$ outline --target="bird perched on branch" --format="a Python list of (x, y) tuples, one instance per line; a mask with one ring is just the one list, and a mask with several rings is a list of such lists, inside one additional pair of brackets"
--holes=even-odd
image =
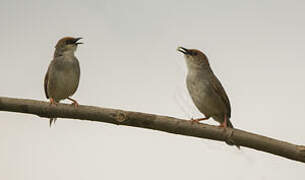
[(199, 123), (200, 121), (209, 119), (211, 117), (215, 120), (220, 123), (220, 127), (227, 127), (234, 128), (230, 120), (231, 114), (231, 108), (229, 99), (223, 87), (218, 79), (214, 74), (209, 64), (208, 59), (206, 55), (200, 51), (195, 49), (187, 49), (179, 46), (177, 50), (183, 53), (186, 61), (188, 71), (186, 80), (187, 88), (192, 99), (195, 105), (201, 113), (205, 114), (205, 118), (195, 119), (191, 121)]
[[(44, 81), (44, 88), (46, 97), (50, 100), (50, 105), (54, 104), (59, 103), (59, 101), (64, 99), (68, 99), (72, 101), (74, 106), (77, 107), (78, 105), (77, 101), (69, 97), (75, 93), (77, 89), (79, 84), (80, 74), (80, 68), (78, 59), (76, 58), (74, 54), (79, 44), (84, 44), (78, 41), (83, 38), (64, 37), (58, 41), (56, 45), (53, 59), (49, 65)], [(54, 121), (55, 124), (56, 118), (50, 118), (50, 127)]]

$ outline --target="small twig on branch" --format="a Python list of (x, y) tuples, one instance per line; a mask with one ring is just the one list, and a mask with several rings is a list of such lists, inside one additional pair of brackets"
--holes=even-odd
[(189, 120), (184, 120), (171, 117), (135, 112), (89, 106), (80, 105), (77, 109), (67, 104), (59, 104), (56, 106), (50, 106), (48, 102), (33, 100), (0, 97), (0, 111), (5, 111), (32, 114), (47, 118), (54, 117), (87, 120), (130, 126), (157, 130), (177, 134), (202, 138), (205, 138), (220, 141), (227, 141), (228, 139), (238, 145), (250, 148), (280, 156), (296, 161), (305, 162), (305, 146), (301, 145), (297, 145), (260, 135), (237, 129), (226, 128), (227, 130), (212, 125), (191, 123)]

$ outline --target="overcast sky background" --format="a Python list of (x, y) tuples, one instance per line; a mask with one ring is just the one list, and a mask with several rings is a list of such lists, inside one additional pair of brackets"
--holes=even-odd
[[(305, 50), (305, 19), (304, 2), (300, 1), (189, 1), (160, 0), (118, 1), (113, 0), (61, 1), (29, 1), (1, 0), (0, 5), (0, 60), (0, 96), (46, 100), (43, 88), (44, 75), (51, 60), (57, 40), (65, 36), (83, 37), (84, 44), (80, 45), (76, 54), (81, 64), (81, 79), (79, 89), (73, 97), (81, 104), (152, 113), (188, 119), (192, 117), (201, 117), (190, 100), (184, 84), (186, 71), (183, 55), (176, 51), (177, 46), (200, 49), (205, 52), (215, 73), (220, 79), (228, 94), (232, 105), (232, 122), (238, 128), (298, 144), (305, 144), (305, 120), (304, 116), (305, 102)], [(305, 164), (245, 148), (240, 151), (223, 143), (143, 129), (94, 122), (63, 119), (58, 119), (54, 127), (49, 129), (49, 120), (30, 115), (0, 112), (0, 179), (11, 180), (44, 180), (127, 179), (182, 179), (211, 179), (258, 180), (276, 179), (280, 180), (305, 178)], [(212, 119), (206, 123), (216, 124)]]

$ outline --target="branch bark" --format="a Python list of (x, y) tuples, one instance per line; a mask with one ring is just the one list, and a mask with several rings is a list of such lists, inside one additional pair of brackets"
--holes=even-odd
[(231, 142), (235, 144), (280, 156), (296, 161), (305, 162), (305, 146), (301, 145), (297, 145), (256, 134), (237, 129), (228, 128), (225, 130), (216, 126), (204, 124), (198, 124), (192, 123), (188, 120), (184, 120), (171, 117), (157, 115), (137, 112), (133, 112), (120, 110), (81, 105), (77, 108), (67, 104), (59, 104), (56, 106), (50, 106), (48, 102), (34, 100), (0, 97), (0, 111), (18, 112), (21, 113), (32, 114), (47, 118), (54, 117), (87, 120), (109, 123), (128, 126), (138, 127), (162, 131), (170, 133), (178, 134), (220, 141)]

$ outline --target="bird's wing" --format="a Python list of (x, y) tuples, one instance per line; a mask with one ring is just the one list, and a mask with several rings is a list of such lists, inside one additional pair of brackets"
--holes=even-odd
[(44, 88), (45, 94), (48, 100), (49, 98), (47, 89), (49, 88), (47, 88), (48, 82), (49, 77), (48, 79), (49, 73), (49, 69), (51, 68), (48, 68), (48, 70), (45, 76), (44, 81)]
[(225, 105), (228, 111), (228, 114), (230, 118), (231, 116), (231, 107), (229, 99), (222, 85), (216, 76), (212, 76), (214, 77), (211, 77), (212, 86), (214, 91), (218, 94)]

